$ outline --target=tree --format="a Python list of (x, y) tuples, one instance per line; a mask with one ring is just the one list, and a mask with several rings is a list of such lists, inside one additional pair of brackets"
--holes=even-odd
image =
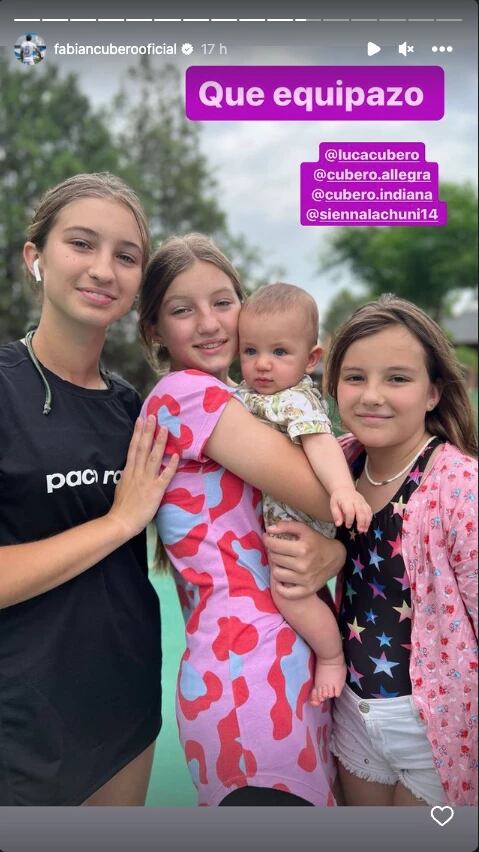
[(227, 218), (218, 201), (219, 189), (210, 164), (201, 147), (201, 125), (185, 118), (181, 74), (174, 65), (168, 64), (161, 69), (153, 69), (150, 59), (145, 56), (129, 72), (119, 94), (115, 97), (110, 115), (110, 124), (114, 127), (122, 153), (121, 162), (122, 173), (139, 194), (149, 217), (153, 244), (172, 234), (184, 234), (191, 231), (201, 231), (214, 239), (238, 269), (248, 291), (254, 289), (265, 272), (263, 261), (258, 250), (250, 245), (242, 235), (232, 235), (228, 227)]
[(46, 189), (75, 173), (86, 171), (118, 170), (119, 153), (101, 116), (92, 110), (88, 100), (80, 91), (74, 74), (61, 79), (56, 68), (50, 64), (40, 73), (30, 74), (28, 69), (10, 69), (6, 61), (0, 58), (0, 81), (2, 96), (0, 103), (0, 283), (0, 341), (4, 342), (23, 335), (28, 325), (38, 313), (38, 308), (23, 280), (21, 253), (26, 227), (37, 202)]
[[(260, 254), (240, 236), (233, 236), (228, 229), (226, 216), (218, 201), (219, 192), (211, 167), (201, 148), (201, 126), (185, 118), (180, 72), (171, 63), (160, 70), (153, 69), (148, 57), (142, 57), (138, 65), (130, 69), (121, 90), (114, 100), (110, 121), (122, 152), (120, 166), (122, 173), (139, 194), (150, 221), (153, 247), (168, 235), (199, 231), (211, 236), (237, 267), (249, 290), (255, 286), (252, 271), (261, 266)], [(137, 344), (136, 317), (129, 315), (110, 329), (105, 350), (106, 364), (115, 366), (144, 393), (152, 385), (153, 376)]]
[[(210, 165), (200, 146), (201, 127), (185, 119), (179, 72), (171, 65), (155, 73), (146, 60), (130, 71), (126, 82), (109, 111), (95, 112), (81, 91), (76, 76), (61, 77), (57, 69), (50, 64), (38, 74), (32, 75), (25, 68), (13, 69), (0, 60), (2, 96), (0, 111), (0, 248), (3, 260), (0, 281), (0, 343), (21, 336), (39, 312), (27, 287), (22, 282), (21, 252), (26, 227), (36, 203), (47, 188), (77, 172), (109, 170), (123, 178), (137, 191), (150, 219), (154, 243), (170, 234), (198, 230), (212, 236), (243, 273), (251, 289), (254, 284), (251, 272), (262, 266), (260, 255), (240, 236), (233, 236), (229, 231), (225, 214), (218, 201), (219, 192)], [(151, 386), (154, 377), (139, 347), (135, 312), (131, 313), (110, 329), (104, 353), (106, 366), (121, 373), (143, 393)]]
[(325, 337), (331, 336), (342, 323), (350, 317), (355, 310), (363, 304), (368, 301), (368, 297), (363, 294), (358, 295), (344, 288), (336, 295), (329, 305), (322, 322), (322, 330)]
[(217, 200), (217, 186), (209, 165), (200, 147), (200, 127), (185, 118), (180, 74), (176, 67), (169, 64), (159, 70), (152, 67), (148, 57), (142, 57), (138, 65), (130, 69), (125, 83), (115, 99), (112, 118), (115, 122), (122, 151), (122, 166), (141, 196), (149, 217), (154, 240), (162, 239), (167, 235), (192, 231), (203, 231), (212, 236), (227, 235), (226, 217)]
[(346, 263), (358, 281), (364, 286), (367, 297), (373, 298), (385, 292), (390, 292), (414, 302), (430, 313), (439, 322), (446, 308), (448, 295), (451, 291), (476, 288), (477, 282), (477, 195), (470, 185), (442, 184), (440, 198), (448, 202), (448, 224), (443, 227), (395, 227), (341, 228), (332, 237), (330, 252), (322, 268)]

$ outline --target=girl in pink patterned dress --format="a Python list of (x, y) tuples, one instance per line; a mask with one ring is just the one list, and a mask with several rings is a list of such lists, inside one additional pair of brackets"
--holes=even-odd
[[(235, 398), (235, 390), (228, 379), (228, 370), (237, 350), (237, 327), (242, 295), (237, 275), (231, 264), (207, 238), (197, 235), (167, 240), (153, 256), (147, 269), (140, 309), (140, 333), (149, 350), (168, 357), (171, 371), (161, 379), (144, 403), (144, 414), (153, 414), (169, 433), (165, 457), (178, 452), (180, 464), (157, 514), (157, 529), (173, 567), (186, 623), (186, 647), (178, 676), (177, 713), (181, 741), (194, 783), (198, 787), (200, 805), (335, 805), (332, 787), (335, 771), (329, 748), (330, 718), (329, 700), (320, 709), (310, 704), (314, 658), (310, 649), (277, 612), (270, 593), (268, 566), (262, 536), (261, 489), (307, 513), (329, 520), (329, 497), (312, 473), (301, 449), (257, 420)], [(345, 553), (338, 542), (324, 542), (338, 569)]]
[(440, 328), (415, 305), (393, 296), (385, 296), (357, 310), (335, 335), (327, 364), (327, 390), (337, 401), (342, 423), (354, 434), (343, 445), (359, 489), (374, 511), (369, 533), (341, 530), (349, 554), (342, 576), (344, 587), (339, 621), (348, 669), (347, 685), (335, 703), (332, 749), (339, 759), (339, 772), (347, 805), (477, 804), (477, 488), (476, 439), (471, 408), (454, 352)]

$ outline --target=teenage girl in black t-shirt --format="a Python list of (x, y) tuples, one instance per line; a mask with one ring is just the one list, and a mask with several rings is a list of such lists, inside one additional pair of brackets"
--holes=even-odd
[(24, 340), (0, 347), (0, 741), (0, 805), (144, 805), (156, 737), (160, 726), (160, 629), (158, 601), (148, 580), (144, 528), (154, 515), (177, 465), (177, 458), (159, 475), (166, 435), (161, 433), (153, 441), (154, 417), (142, 424), (138, 419), (139, 396), (126, 382), (103, 371), (99, 362), (107, 328), (129, 311), (140, 286), (148, 251), (148, 229), (137, 197), (120, 180), (109, 174), (76, 175), (46, 193), (34, 217), (24, 249), (24, 260), (41, 295), (42, 307), (38, 328)]

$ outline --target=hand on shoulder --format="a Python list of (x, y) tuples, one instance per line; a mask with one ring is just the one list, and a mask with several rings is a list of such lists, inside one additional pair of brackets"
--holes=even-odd
[(141, 418), (137, 420), (129, 448), (126, 464), (120, 481), (115, 490), (114, 501), (108, 515), (122, 526), (129, 538), (141, 532), (154, 517), (166, 490), (177, 469), (179, 458), (175, 453), (161, 472), (160, 471), (168, 433), (165, 428), (160, 429), (156, 438), (154, 438), (156, 422), (154, 416), (149, 416), (144, 422)]

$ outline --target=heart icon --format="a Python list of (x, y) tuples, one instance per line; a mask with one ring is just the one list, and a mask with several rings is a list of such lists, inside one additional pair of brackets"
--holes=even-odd
[(436, 806), (431, 809), (431, 817), (438, 825), (442, 827), (446, 825), (454, 816), (454, 812), (451, 806)]

